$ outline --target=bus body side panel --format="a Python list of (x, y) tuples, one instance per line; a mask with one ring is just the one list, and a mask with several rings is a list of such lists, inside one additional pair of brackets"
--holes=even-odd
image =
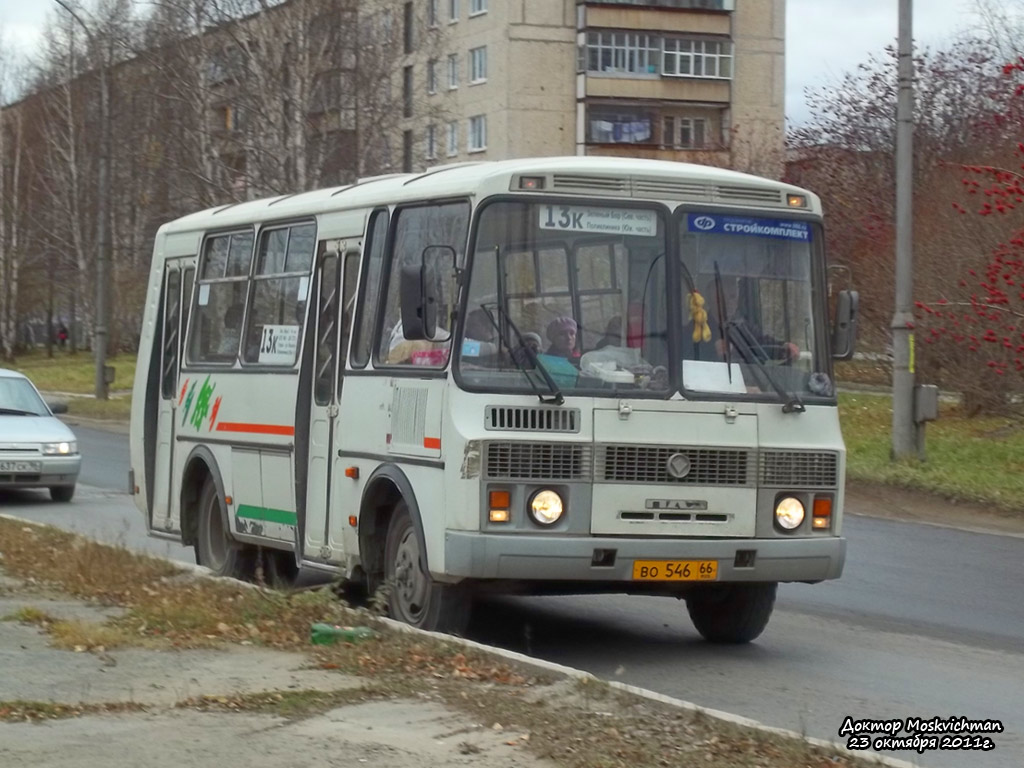
[[(339, 420), (339, 475), (335, 508), (359, 510), (365, 482), (345, 479), (344, 468), (351, 466), (358, 467), (360, 478), (367, 479), (380, 464), (392, 463), (402, 468), (412, 484), (423, 522), (429, 568), (433, 574), (444, 574), (444, 502), (441, 422), (447, 380), (442, 378), (419, 378), (379, 376), (349, 376), (343, 389)], [(344, 516), (338, 515), (332, 519), (330, 542), (332, 548), (343, 547), (346, 552), (358, 551), (357, 531), (349, 526)]]
[[(183, 370), (180, 377), (187, 397), (176, 413), (176, 425), (182, 442), (206, 444), (216, 458), (224, 483), (226, 495), (232, 498), (228, 511), (230, 529), (241, 536), (265, 539), (262, 543), (289, 549), (293, 547), (296, 521), (292, 459), (294, 444), (294, 418), (297, 376), (294, 372), (253, 372), (237, 371), (216, 372)], [(175, 497), (180, 497), (180, 484), (189, 450), (176, 450), (174, 467)], [(180, 530), (181, 509), (173, 509), (174, 529)]]

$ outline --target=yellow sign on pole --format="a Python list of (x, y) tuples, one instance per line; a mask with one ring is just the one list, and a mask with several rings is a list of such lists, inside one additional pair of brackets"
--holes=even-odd
[(915, 372), (915, 335), (912, 331), (909, 335), (909, 372), (914, 375)]

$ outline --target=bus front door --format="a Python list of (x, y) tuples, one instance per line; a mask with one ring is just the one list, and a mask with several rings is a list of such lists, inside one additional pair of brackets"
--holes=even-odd
[(177, 388), (194, 275), (194, 257), (168, 260), (165, 268), (164, 281), (163, 312), (159, 337), (161, 341), (160, 395), (158, 405), (157, 432), (154, 467), (153, 487), (149, 526), (151, 530), (172, 531), (179, 528), (180, 512), (174, 498), (173, 468), (176, 425), (174, 416), (180, 399)]
[(317, 305), (310, 411), (308, 469), (304, 523), (301, 527), (303, 562), (335, 565), (341, 562), (345, 553), (340, 541), (333, 541), (331, 535), (331, 514), (351, 514), (339, 506), (335, 460), (339, 439), (338, 413), (344, 369), (343, 361), (347, 352), (360, 251), (357, 246), (344, 251), (346, 241), (338, 241), (336, 250), (330, 251), (321, 259), (316, 284)]

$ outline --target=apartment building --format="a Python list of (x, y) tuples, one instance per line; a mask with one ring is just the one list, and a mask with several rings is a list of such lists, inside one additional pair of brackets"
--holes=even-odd
[(560, 154), (612, 155), (703, 162), (776, 176), (782, 173), (784, 145), (784, 0), (407, 0), (401, 4), (405, 26), (403, 164), (409, 171), (444, 162)]

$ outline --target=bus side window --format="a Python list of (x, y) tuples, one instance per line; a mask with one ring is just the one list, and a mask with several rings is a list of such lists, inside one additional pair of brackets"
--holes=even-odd
[[(426, 250), (438, 246), (447, 247), (456, 254), (456, 260), (460, 265), (465, 251), (469, 217), (469, 206), (465, 201), (404, 207), (397, 212), (387, 274), (387, 292), (384, 299), (375, 363), (386, 365), (420, 365), (433, 368), (446, 367), (451, 338), (441, 342), (406, 339), (401, 323), (400, 310), (400, 278), (403, 267), (420, 267)], [(437, 275), (442, 282), (438, 289), (442, 308), (437, 317), (438, 333), (442, 335), (453, 330), (451, 312), (456, 294), (455, 274)]]
[(331, 400), (333, 382), (336, 370), (336, 348), (338, 325), (338, 258), (334, 254), (323, 259), (320, 274), (319, 299), (318, 304), (316, 360), (314, 393), (316, 405), (321, 406), (329, 404)]
[(389, 219), (388, 210), (378, 210), (371, 214), (364, 251), (367, 255), (360, 285), (360, 298), (353, 331), (354, 337), (351, 353), (352, 366), (356, 368), (364, 368), (369, 361), (372, 344), (372, 332), (380, 295), (380, 283)]
[(248, 287), (248, 276), (254, 237), (251, 230), (209, 236), (205, 243), (196, 288), (196, 300), (189, 332), (188, 358), (190, 362), (233, 364), (238, 353), (238, 343)]
[(261, 230), (257, 251), (245, 337), (243, 358), (246, 363), (292, 367), (295, 363), (302, 332), (309, 289), (310, 273), (316, 242), (316, 225), (310, 221), (299, 224), (278, 226)]

